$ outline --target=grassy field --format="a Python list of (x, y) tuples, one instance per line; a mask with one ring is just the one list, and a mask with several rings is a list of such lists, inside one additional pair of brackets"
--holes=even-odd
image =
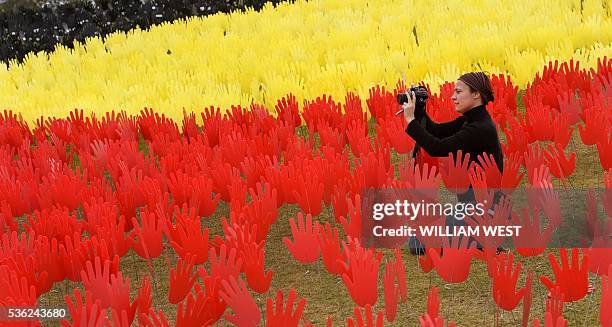
[[(265, 298), (273, 298), (280, 288), (286, 293), (293, 287), (299, 296), (308, 300), (303, 317), (319, 326), (323, 325), (328, 315), (333, 315), (334, 325), (346, 325), (346, 318), (352, 316), (354, 304), (340, 277), (327, 273), (321, 260), (309, 265), (301, 264), (293, 258), (282, 241), (283, 236), (291, 236), (289, 217), (295, 217), (299, 209), (296, 205), (283, 205), (279, 210), (279, 218), (271, 228), (265, 245), (265, 256), (266, 268), (275, 271), (270, 289), (265, 295), (253, 294), (265, 318)], [(445, 320), (455, 322), (461, 326), (494, 326), (498, 316), (500, 326), (519, 326), (522, 319), (522, 303), (512, 312), (498, 312), (491, 295), (491, 285), (484, 262), (473, 260), (469, 280), (460, 284), (450, 284), (440, 279), (435, 272), (423, 273), (418, 266), (417, 258), (404, 249), (403, 256), (406, 267), (408, 286), (408, 303), (398, 305), (397, 319), (389, 326), (418, 326), (418, 317), (426, 311), (427, 293), (431, 286), (435, 285), (440, 289), (441, 313)], [(567, 150), (577, 152), (577, 169), (568, 182), (573, 188), (602, 186), (600, 167), (596, 148), (583, 146), (576, 129)], [(173, 267), (178, 257), (168, 245), (163, 255), (153, 261), (156, 278), (153, 282), (153, 308), (162, 309), (171, 322), (175, 319), (177, 305), (169, 304), (167, 299), (169, 270), (168, 262)], [(591, 282), (595, 287), (595, 291), (579, 302), (565, 304), (564, 314), (569, 326), (595, 326), (599, 325), (600, 279), (591, 275)], [(528, 269), (535, 272), (531, 318), (543, 317), (547, 289), (538, 279), (541, 275), (553, 276), (547, 257), (543, 255), (535, 258), (517, 257), (524, 264), (518, 284), (523, 287)], [(120, 270), (130, 278), (133, 297), (137, 294), (142, 278), (150, 273), (145, 261), (131, 251), (121, 259)], [(63, 297), (67, 293), (72, 294), (72, 287), (82, 288), (82, 285), (66, 281), (55, 285), (51, 291), (41, 297), (41, 305), (64, 305)], [(221, 202), (214, 216), (203, 218), (204, 223), (211, 231), (211, 235), (222, 233), (220, 216), (229, 217), (229, 206)], [(329, 221), (333, 226), (341, 226), (334, 219), (328, 206), (314, 219), (324, 223)], [(382, 278), (385, 260), (383, 260), (379, 274), (379, 297), (375, 310), (384, 309)], [(392, 153), (392, 164), (397, 164), (403, 157)], [(370, 120), (370, 135), (374, 136), (374, 123)], [(392, 251), (383, 249), (386, 259)], [(299, 132), (307, 134), (305, 127), (301, 127)], [(575, 206), (576, 202), (566, 205)], [(319, 137), (315, 136), (316, 145)], [(560, 184), (555, 180), (555, 187)]]

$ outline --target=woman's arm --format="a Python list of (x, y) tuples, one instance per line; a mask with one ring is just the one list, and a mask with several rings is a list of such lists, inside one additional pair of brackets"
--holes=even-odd
[(448, 137), (454, 134), (460, 130), (462, 126), (465, 121), (465, 117), (461, 116), (451, 121), (442, 123), (437, 123), (432, 120), (428, 115), (425, 108), (425, 105), (420, 105), (415, 108), (414, 116), (419, 124), (424, 124), (423, 126), (426, 131), (430, 133), (434, 136), (438, 138), (443, 138)]
[[(437, 137), (428, 131), (414, 119), (407, 125), (406, 132), (430, 155), (436, 157), (445, 157), (451, 152), (455, 152), (460, 149), (464, 150), (472, 144), (475, 144), (479, 142), (478, 130), (476, 126), (466, 126), (460, 129), (451, 135), (446, 137)], [(456, 118), (453, 122), (457, 120)]]

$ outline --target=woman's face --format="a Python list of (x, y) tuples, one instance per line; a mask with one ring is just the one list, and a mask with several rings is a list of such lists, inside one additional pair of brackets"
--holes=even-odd
[(462, 81), (458, 79), (455, 84), (454, 92), (452, 98), (451, 98), (455, 105), (455, 110), (460, 113), (464, 113), (474, 107), (481, 104), (479, 92), (471, 92), (469, 86)]

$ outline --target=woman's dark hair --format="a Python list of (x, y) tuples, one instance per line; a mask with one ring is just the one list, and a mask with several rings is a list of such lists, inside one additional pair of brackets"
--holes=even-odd
[(461, 75), (458, 79), (464, 82), (470, 89), (470, 91), (475, 92), (475, 91), (479, 92), (485, 105), (489, 102), (494, 100), (494, 96), (492, 88), (491, 83), (488, 76), (483, 72), (472, 72)]

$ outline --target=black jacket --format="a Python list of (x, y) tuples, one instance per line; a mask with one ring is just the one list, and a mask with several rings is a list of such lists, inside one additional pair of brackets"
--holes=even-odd
[[(486, 105), (482, 105), (473, 108), (454, 120), (443, 123), (434, 123), (427, 114), (423, 106), (415, 110), (415, 119), (410, 122), (405, 131), (416, 141), (417, 145), (423, 148), (432, 157), (446, 157), (451, 152), (455, 153), (461, 149), (463, 154), (470, 153), (470, 162), (478, 162), (477, 156), (483, 153), (492, 154), (499, 169), (503, 172), (503, 156), (496, 126), (486, 109)], [(473, 200), (473, 193), (471, 189), (465, 194), (457, 196), (461, 200)]]

